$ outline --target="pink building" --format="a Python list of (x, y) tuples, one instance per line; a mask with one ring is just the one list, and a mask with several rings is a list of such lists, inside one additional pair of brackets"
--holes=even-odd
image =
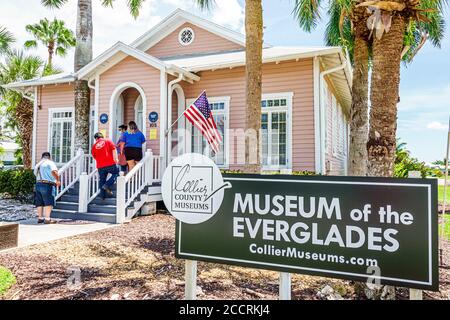
[[(7, 85), (11, 89), (34, 93), (33, 164), (37, 162), (42, 152), (49, 150), (63, 170), (68, 171), (74, 159), (82, 158), (74, 148), (74, 119), (73, 80), (78, 79), (88, 80), (91, 88), (91, 137), (97, 131), (103, 132), (113, 140), (117, 138), (117, 126), (134, 119), (147, 137), (146, 148), (152, 150), (152, 183), (158, 180), (169, 158), (185, 151), (204, 152), (206, 145), (201, 136), (182, 117), (168, 138), (165, 133), (171, 124), (202, 91), (206, 90), (216, 122), (225, 137), (220, 152), (212, 158), (220, 167), (231, 170), (240, 169), (239, 152), (243, 143), (241, 131), (245, 126), (245, 36), (182, 10), (177, 10), (129, 45), (119, 42), (103, 53), (76, 74), (62, 74)], [(308, 170), (324, 174), (345, 175), (347, 170), (349, 115), (351, 100), (351, 68), (346, 54), (340, 47), (279, 47), (265, 44), (263, 51), (262, 147), (263, 151), (262, 170), (287, 172)], [(95, 199), (95, 173), (87, 169), (89, 195), (86, 204), (90, 213)], [(84, 179), (79, 172), (72, 174), (60, 192), (61, 199)], [(117, 207), (118, 212), (138, 207), (134, 198), (123, 208)], [(181, 129), (187, 130), (189, 138), (180, 138)], [(85, 208), (67, 211), (86, 212)]]

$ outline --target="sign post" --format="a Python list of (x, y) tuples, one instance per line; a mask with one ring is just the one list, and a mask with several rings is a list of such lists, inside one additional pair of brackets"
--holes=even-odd
[(286, 272), (280, 272), (279, 287), (279, 300), (291, 300), (291, 274)]
[(197, 292), (197, 261), (191, 260), (186, 260), (185, 263), (185, 299), (188, 300), (196, 300)]
[[(414, 289), (409, 289), (409, 299), (412, 300), (422, 300), (423, 298), (423, 294), (422, 290)], [(421, 172), (419, 171), (409, 171), (408, 174), (408, 178), (421, 178)]]

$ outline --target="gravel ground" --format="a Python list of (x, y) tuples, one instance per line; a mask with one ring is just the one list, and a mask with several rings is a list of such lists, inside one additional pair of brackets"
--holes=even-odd
[[(175, 224), (172, 216), (158, 214), (152, 216), (135, 219), (129, 224), (48, 243), (15, 250), (0, 254), (0, 264), (10, 268), (17, 278), (17, 284), (6, 294), (5, 299), (182, 299), (184, 292), (184, 262), (174, 258), (174, 244)], [(199, 299), (277, 299), (278, 291), (278, 274), (275, 272), (198, 262), (198, 273)], [(345, 299), (356, 299), (351, 282), (300, 275), (293, 275), (292, 284), (292, 299), (320, 299), (318, 292), (328, 285), (337, 293)], [(448, 242), (445, 242), (445, 266), (441, 268), (441, 291), (437, 293), (425, 292), (424, 297), (428, 299), (442, 299), (448, 297), (450, 286), (450, 251)], [(407, 290), (399, 289), (397, 295), (399, 299), (407, 299)]]
[(37, 217), (36, 208), (30, 203), (24, 203), (17, 200), (12, 199), (0, 198), (0, 221), (12, 222), (16, 221), (25, 220), (32, 218)]

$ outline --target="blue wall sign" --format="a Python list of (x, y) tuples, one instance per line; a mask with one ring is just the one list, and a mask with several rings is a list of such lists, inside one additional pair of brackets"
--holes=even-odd
[(99, 118), (100, 122), (103, 124), (109, 123), (108, 122), (109, 118), (107, 114), (103, 113), (105, 114), (101, 114)]
[(158, 121), (159, 116), (157, 112), (151, 112), (149, 115), (149, 121), (152, 123), (154, 123)]

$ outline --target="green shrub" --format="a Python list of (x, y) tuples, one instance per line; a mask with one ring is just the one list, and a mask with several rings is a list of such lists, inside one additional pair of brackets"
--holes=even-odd
[(0, 266), (0, 296), (1, 296), (6, 293), (9, 288), (16, 283), (16, 279), (10, 270), (9, 270), (4, 267)]
[(0, 194), (7, 194), (13, 197), (18, 198), (30, 195), (33, 191), (35, 183), (35, 178), (34, 174), (32, 170), (24, 169), (18, 170), (8, 170), (0, 171)]

